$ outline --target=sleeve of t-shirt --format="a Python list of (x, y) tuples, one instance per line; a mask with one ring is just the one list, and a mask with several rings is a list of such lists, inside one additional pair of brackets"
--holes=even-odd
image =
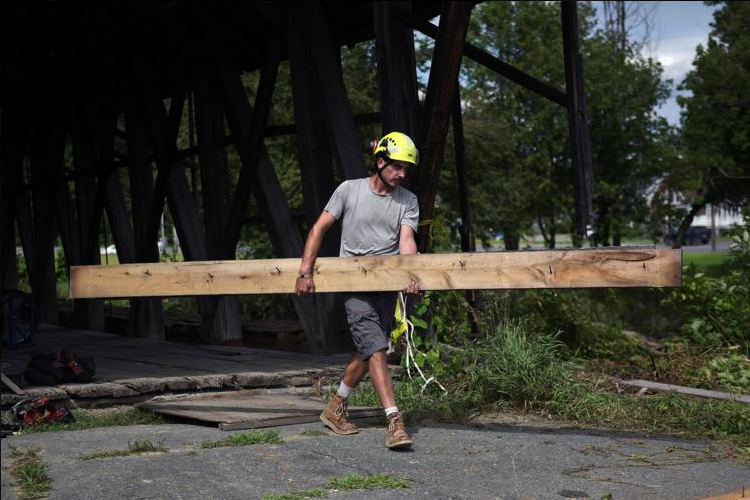
[(410, 226), (416, 232), (418, 231), (419, 211), (418, 203), (416, 195), (409, 193), (412, 195), (408, 197), (406, 209), (399, 225), (403, 225)]
[(348, 181), (341, 183), (334, 192), (324, 209), (332, 215), (338, 220), (343, 215), (345, 207), (346, 195), (348, 187)]

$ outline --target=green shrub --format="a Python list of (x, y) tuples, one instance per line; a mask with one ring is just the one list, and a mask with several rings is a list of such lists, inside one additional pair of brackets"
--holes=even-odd
[(538, 336), (547, 335), (556, 335), (577, 357), (594, 358), (619, 358), (637, 353), (637, 344), (622, 334), (624, 325), (615, 311), (621, 308), (619, 294), (610, 290), (556, 290), (548, 289), (516, 292), (517, 296), (510, 319), (524, 322), (528, 331)]
[(691, 265), (683, 276), (683, 286), (672, 293), (664, 302), (686, 312), (686, 318), (681, 332), (694, 342), (706, 345), (719, 345), (725, 343), (741, 346), (746, 354), (750, 351), (750, 277), (750, 221), (746, 219), (744, 225), (732, 231), (734, 244), (730, 251), (731, 255), (728, 266), (731, 272), (719, 278), (708, 277)]
[(709, 387), (716, 386), (721, 389), (736, 392), (750, 392), (750, 358), (739, 353), (735, 352), (727, 355), (716, 356), (701, 367), (698, 374), (705, 382)]
[(553, 336), (529, 336), (521, 326), (503, 322), (487, 338), (474, 349), (469, 349), (463, 360), (463, 372), (480, 400), (485, 402), (506, 401), (522, 406), (528, 406), (552, 398), (555, 383), (566, 383), (571, 376), (560, 361), (565, 346)]

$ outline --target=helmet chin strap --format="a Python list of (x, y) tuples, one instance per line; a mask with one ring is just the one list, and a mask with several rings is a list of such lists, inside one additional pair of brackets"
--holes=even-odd
[(387, 182), (384, 178), (382, 174), (382, 171), (387, 167), (393, 163), (389, 161), (385, 163), (384, 164), (382, 168), (377, 168), (377, 174), (383, 184), (384, 184), (390, 188), (394, 188), (397, 187)]

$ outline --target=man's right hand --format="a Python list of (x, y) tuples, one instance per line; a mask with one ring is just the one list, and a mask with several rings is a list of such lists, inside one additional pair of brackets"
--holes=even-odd
[(296, 294), (299, 296), (305, 296), (314, 294), (315, 290), (315, 286), (313, 278), (311, 277), (308, 278), (298, 277), (296, 281)]

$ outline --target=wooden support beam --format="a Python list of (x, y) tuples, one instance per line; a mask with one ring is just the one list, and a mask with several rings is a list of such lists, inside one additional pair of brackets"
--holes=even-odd
[(396, 21), (396, 8), (408, 13), (411, 7), (411, 1), (373, 1), (374, 15), (374, 25), (377, 60), (377, 72), (380, 90), (382, 130), (384, 135), (392, 131), (400, 131), (415, 139), (418, 132), (419, 104), (413, 30), (407, 25)]
[[(223, 58), (217, 62), (218, 73), (227, 121), (232, 132), (244, 168), (248, 167), (251, 174), (252, 190), (270, 237), (275, 255), (286, 257), (301, 256), (303, 248), (303, 243), (298, 233), (287, 201), (283, 193), (277, 176), (264, 145), (261, 140), (257, 154), (257, 162), (253, 162), (254, 154), (249, 141), (253, 111), (247, 99), (238, 71), (230, 59)], [(324, 353), (328, 350), (320, 336), (314, 301), (310, 298), (301, 298), (294, 296), (293, 301), (296, 311), (306, 333), (311, 353)]]
[(57, 193), (55, 201), (59, 232), (65, 256), (66, 266), (68, 267), (81, 264), (79, 243), (80, 239), (78, 234), (79, 230), (75, 210), (75, 206), (67, 183), (63, 183)]
[(136, 254), (134, 234), (130, 221), (125, 198), (117, 176), (117, 172), (112, 172), (105, 181), (106, 183), (104, 190), (105, 196), (104, 204), (116, 249), (119, 262), (124, 263), (136, 262)]
[[(298, 29), (291, 29), (287, 36), (291, 80), (293, 95), (294, 113), (297, 131), (298, 154), (302, 179), (303, 203), (307, 224), (310, 229), (329, 200), (335, 188), (333, 159), (326, 132), (325, 111), (320, 105), (317, 90), (308, 83), (314, 78), (315, 69), (306, 51), (306, 42)], [(339, 238), (330, 238), (328, 232), (321, 247), (320, 256), (337, 256), (339, 251)], [(330, 233), (339, 233), (338, 229)]]
[[(259, 159), (264, 148), (263, 132), (267, 123), (280, 62), (280, 43), (277, 38), (270, 41), (265, 63), (261, 73), (254, 109), (250, 107), (241, 84), (238, 80), (236, 70), (228, 61), (222, 60), (217, 61), (220, 73), (219, 86), (223, 91), (219, 93), (224, 99), (225, 110), (232, 106), (240, 106), (240, 112), (231, 112), (231, 121), (234, 140), (242, 160), (242, 164), (222, 243), (222, 248), (226, 258), (234, 257), (241, 232), (242, 224), (255, 182), (257, 191), (259, 180), (257, 176)], [(242, 122), (249, 117), (249, 123)], [(230, 112), (224, 111), (229, 116)]]
[(139, 57), (132, 57), (133, 82), (135, 90), (140, 93), (142, 103), (144, 108), (149, 139), (157, 167), (157, 174), (147, 212), (145, 223), (144, 237), (141, 243), (141, 248), (137, 249), (137, 255), (149, 255), (149, 260), (157, 260), (156, 245), (171, 173), (177, 161), (175, 154), (177, 149), (176, 144), (186, 96), (186, 76), (178, 89), (175, 89), (168, 113), (165, 111), (164, 102), (153, 76), (156, 72), (150, 67), (149, 60), (144, 53)]
[[(681, 251), (670, 249), (613, 247), (604, 249), (442, 254), (428, 254), (404, 256), (338, 257), (317, 259), (315, 270), (316, 292), (362, 291), (399, 291), (412, 280), (417, 281), (423, 290), (634, 287), (667, 287), (681, 285)], [(82, 266), (71, 269), (71, 298), (171, 296), (232, 294), (260, 294), (293, 293), (300, 260), (296, 258), (244, 261), (222, 261), (138, 264), (113, 266)]]
[(210, 73), (213, 69), (208, 61), (210, 56), (203, 55), (193, 64), (193, 85), (195, 101), (195, 119), (198, 143), (202, 201), (205, 223), (205, 230), (208, 255), (211, 259), (234, 257), (234, 246), (231, 253), (223, 252), (221, 247), (227, 221), (229, 217), (229, 189), (228, 166), (226, 147), (222, 143), (224, 132), (224, 118), (216, 90), (210, 79)]
[[(40, 321), (57, 324), (59, 319), (57, 297), (54, 252), (55, 226), (54, 222), (55, 202), (57, 188), (54, 183), (32, 191), (33, 221), (34, 271), (31, 275), (31, 284), (35, 305), (35, 315)], [(64, 134), (56, 110), (48, 103), (41, 103), (33, 115), (35, 121), (31, 136), (30, 158), (32, 177), (35, 181), (46, 179), (54, 179), (62, 175), (64, 162)]]
[(16, 201), (21, 181), (25, 140), (22, 116), (17, 109), (7, 106), (3, 108), (3, 119), (0, 123), (0, 138), (2, 142), (0, 151), (2, 168), (0, 168), (0, 288), (5, 289), (15, 289), (18, 285), (16, 254)]
[[(225, 256), (231, 258), (235, 256), (234, 246), (231, 247), (231, 254), (227, 255), (222, 245), (222, 241), (226, 236), (226, 225), (229, 218), (229, 179), (226, 147), (221, 143), (224, 132), (224, 118), (216, 88), (210, 78), (210, 72), (213, 68), (207, 60), (211, 57), (203, 53), (194, 66), (193, 77), (193, 87), (195, 95), (197, 132), (199, 144), (199, 156), (207, 255), (214, 260)], [(204, 336), (208, 337), (210, 343), (242, 342), (242, 330), (238, 297), (213, 297), (206, 303), (207, 309), (204, 313)]]
[(578, 23), (576, 2), (563, 1), (561, 5), (566, 85), (566, 99), (569, 121), (569, 135), (574, 176), (575, 212), (575, 225), (579, 235), (585, 236), (593, 217), (592, 199), (593, 187), (593, 171), (589, 141), (587, 112), (583, 78), (582, 57), (579, 50), (578, 37)]
[[(100, 263), (100, 245), (98, 239), (100, 214), (94, 214), (96, 179), (87, 173), (96, 171), (94, 157), (86, 121), (84, 117), (85, 105), (78, 100), (71, 117), (72, 125), (71, 138), (73, 153), (73, 163), (74, 171), (77, 175), (74, 182), (76, 213), (76, 219), (78, 227), (78, 261), (73, 261), (72, 264), (87, 264), (94, 265)], [(73, 323), (75, 327), (96, 330), (104, 330), (105, 322), (103, 304), (101, 300), (88, 300), (84, 301), (76, 301), (73, 306)], [(96, 235), (91, 235), (92, 230)]]
[[(563, 107), (567, 107), (566, 94), (551, 84), (542, 81), (503, 61), (471, 43), (465, 43), (464, 48), (464, 56), (470, 59), (539, 95)], [(400, 8), (396, 14), (401, 21), (433, 39), (437, 38), (439, 28), (428, 21), (417, 19)]]
[(286, 2), (289, 17), (300, 32), (306, 48), (306, 56), (314, 69), (312, 83), (316, 88), (323, 110), (322, 114), (327, 124), (327, 131), (333, 153), (346, 179), (362, 178), (368, 172), (363, 160), (363, 149), (357, 133), (353, 112), (344, 85), (338, 49), (331, 38), (326, 12), (327, 8), (320, 1)]
[[(439, 175), (454, 95), (455, 88), (458, 84), (458, 78), (471, 10), (474, 2), (444, 2), (440, 23), (440, 31), (435, 44), (425, 101), (424, 113), (418, 143), (420, 150), (419, 182), (417, 188), (421, 221), (432, 221)], [(429, 236), (431, 228), (430, 223), (420, 226), (418, 242), (419, 250), (424, 253), (430, 250), (431, 244)]]
[[(306, 217), (307, 227), (311, 228), (323, 210), (335, 188), (333, 159), (326, 131), (325, 111), (319, 103), (318, 93), (315, 88), (308, 83), (314, 79), (315, 68), (306, 53), (305, 41), (297, 27), (293, 26), (288, 33), (287, 38), (297, 137), (303, 194), (303, 206)], [(342, 297), (337, 294), (319, 294), (314, 297), (321, 342), (327, 352), (343, 352), (351, 350), (346, 344), (349, 336), (339, 334), (348, 328)], [(338, 256), (340, 247), (340, 224), (336, 225), (324, 235), (318, 256), (323, 257)]]
[[(452, 114), (452, 119), (454, 138), (456, 172), (458, 184), (460, 211), (462, 224), (459, 230), (461, 237), (461, 248), (463, 252), (476, 252), (476, 245), (472, 222), (466, 164), (464, 135), (460, 89), (458, 84), (455, 91)], [(465, 294), (469, 307), (467, 313), (473, 335), (480, 335), (480, 313), (477, 307), (476, 294), (474, 290), (466, 290)]]
[[(136, 254), (136, 262), (148, 262), (157, 250), (156, 248), (144, 248), (145, 230), (145, 224), (149, 201), (153, 191), (153, 168), (151, 162), (147, 158), (149, 147), (145, 121), (143, 116), (135, 110), (132, 102), (125, 116), (127, 135), (127, 148), (129, 161), (128, 172), (130, 181), (131, 203), (131, 211), (133, 223), (133, 231), (136, 252), (146, 250), (145, 254), (140, 255)], [(158, 297), (151, 299), (131, 299), (130, 304), (128, 323), (128, 331), (131, 336), (161, 340), (165, 339), (162, 302)]]

